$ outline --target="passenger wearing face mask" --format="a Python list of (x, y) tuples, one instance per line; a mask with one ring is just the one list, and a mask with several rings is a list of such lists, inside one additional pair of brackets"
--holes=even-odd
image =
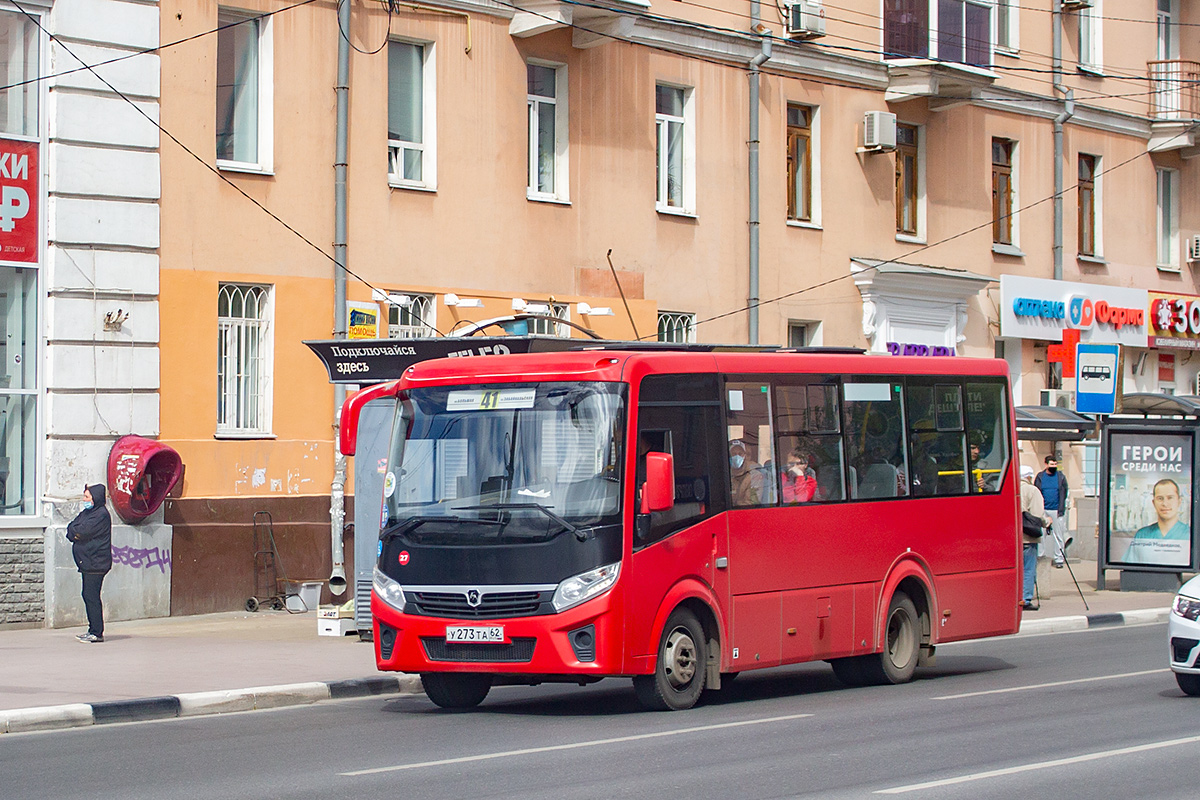
[(73, 558), (82, 577), (82, 596), (88, 621), (88, 631), (75, 637), (81, 642), (90, 643), (103, 642), (104, 623), (101, 599), (101, 589), (104, 577), (112, 568), (111, 535), (111, 519), (105, 506), (106, 492), (104, 484), (86, 486), (83, 495), (84, 501), (82, 511), (68, 524), (66, 537), (72, 544)]
[(1043, 497), (1046, 514), (1052, 519), (1051, 531), (1052, 535), (1049, 539), (1043, 537), (1042, 546), (1051, 548), (1054, 568), (1063, 568), (1065, 561), (1065, 550), (1074, 540), (1066, 535), (1066, 528), (1068, 504), (1068, 485), (1065, 477), (1058, 467), (1058, 463), (1054, 455), (1049, 455), (1044, 458), (1045, 469), (1036, 476), (1034, 484), (1040, 491)]
[(745, 445), (739, 440), (733, 440), (730, 444), (730, 457), (732, 500), (734, 506), (749, 506), (761, 504), (763, 495), (763, 476), (759, 469), (759, 464), (748, 459)]
[(812, 501), (817, 493), (818, 488), (816, 474), (811, 466), (812, 460), (806, 452), (800, 449), (794, 449), (789, 453), (786, 464), (786, 470), (782, 478), (782, 496), (784, 503), (804, 503)]

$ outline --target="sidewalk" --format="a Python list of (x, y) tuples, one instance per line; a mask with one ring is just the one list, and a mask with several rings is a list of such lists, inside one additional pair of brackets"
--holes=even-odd
[[(84, 628), (0, 630), (0, 733), (132, 720), (246, 710), (372, 694), (421, 691), (417, 677), (376, 672), (372, 644), (359, 641), (356, 635), (341, 637), (317, 636), (316, 613), (239, 612), (110, 623), (103, 644), (83, 644), (73, 638)], [(1066, 569), (1048, 570), (1042, 574), (1040, 610), (1024, 612), (1021, 634), (1165, 620), (1172, 593), (1115, 591), (1118, 574), (1110, 572), (1109, 591), (1097, 592), (1095, 562), (1071, 562), (1087, 603), (1087, 610)]]

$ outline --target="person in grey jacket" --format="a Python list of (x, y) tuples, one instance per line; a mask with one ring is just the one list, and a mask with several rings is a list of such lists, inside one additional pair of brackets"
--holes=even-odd
[(72, 542), (72, 555), (82, 578), (82, 594), (88, 621), (88, 632), (76, 636), (81, 642), (90, 643), (103, 642), (104, 623), (101, 599), (101, 590), (104, 577), (112, 568), (111, 533), (111, 518), (105, 506), (106, 490), (102, 483), (85, 487), (83, 510), (68, 524), (66, 538)]

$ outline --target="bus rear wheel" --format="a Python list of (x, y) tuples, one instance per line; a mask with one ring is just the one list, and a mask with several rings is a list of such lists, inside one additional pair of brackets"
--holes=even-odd
[(836, 676), (844, 683), (853, 686), (897, 684), (908, 682), (913, 676), (918, 662), (920, 649), (920, 621), (915, 605), (904, 592), (897, 592), (892, 598), (886, 619), (884, 649), (881, 653), (833, 660), (832, 666)]
[(476, 707), (485, 699), (491, 688), (491, 676), (479, 674), (437, 673), (421, 673), (421, 679), (424, 690), (431, 701), (441, 708), (452, 709), (464, 709)]
[(639, 701), (647, 710), (682, 710), (692, 707), (700, 697), (705, 685), (707, 660), (707, 645), (703, 627), (692, 612), (684, 608), (677, 608), (668, 619), (661, 638), (655, 670), (652, 675), (635, 676), (632, 681)]

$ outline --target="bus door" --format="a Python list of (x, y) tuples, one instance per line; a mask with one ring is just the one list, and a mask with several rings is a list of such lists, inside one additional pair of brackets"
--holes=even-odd
[[(636, 423), (637, 454), (635, 464), (633, 554), (626, 583), (630, 612), (627, 622), (632, 653), (637, 656), (653, 655), (658, 647), (652, 629), (656, 615), (670, 589), (681, 581), (694, 580), (713, 588), (716, 571), (714, 551), (724, 547), (724, 491), (720, 485), (721, 461), (724, 457), (715, 375), (709, 374), (690, 375), (654, 375), (644, 378), (640, 389)], [(675, 506), (665, 511), (640, 515), (640, 495), (646, 452), (665, 452), (673, 455), (675, 486)]]

